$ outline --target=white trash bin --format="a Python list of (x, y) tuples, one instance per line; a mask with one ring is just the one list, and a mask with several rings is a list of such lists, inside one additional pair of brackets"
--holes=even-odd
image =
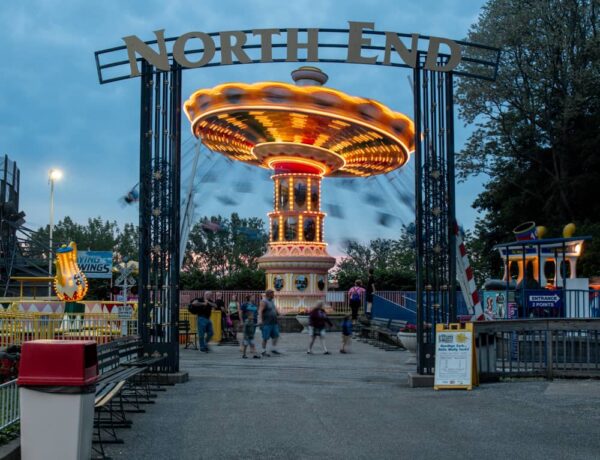
[(21, 429), (21, 459), (26, 460), (89, 460), (92, 453), (95, 389), (98, 373), (96, 342), (92, 341), (74, 341), (39, 340), (23, 343), (18, 382), (19, 388)]

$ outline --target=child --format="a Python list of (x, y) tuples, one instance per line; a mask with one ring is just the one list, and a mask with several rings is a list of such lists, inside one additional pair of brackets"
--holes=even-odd
[(260, 359), (260, 356), (258, 355), (254, 341), (254, 337), (256, 329), (255, 317), (251, 314), (247, 314), (243, 326), (243, 353), (242, 358), (247, 359), (246, 351), (248, 346), (250, 346), (250, 350), (253, 354), (253, 359)]
[(319, 301), (309, 315), (309, 333), (311, 337), (308, 349), (307, 354), (312, 354), (312, 348), (317, 337), (320, 339), (325, 355), (329, 355), (325, 342), (325, 328), (327, 324), (331, 327), (333, 327), (333, 325), (329, 318), (328, 318), (324, 308), (325, 306), (324, 302)]
[(346, 347), (350, 347), (352, 335), (352, 323), (351, 316), (347, 315), (343, 320), (342, 325), (342, 346), (339, 353), (347, 354)]

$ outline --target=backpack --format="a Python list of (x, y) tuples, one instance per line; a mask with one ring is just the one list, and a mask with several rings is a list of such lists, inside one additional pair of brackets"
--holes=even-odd
[(351, 301), (355, 302), (359, 302), (361, 299), (360, 293), (358, 289), (354, 288), (353, 289), (350, 298)]
[(196, 305), (194, 305), (194, 301), (192, 301), (188, 306), (188, 312), (193, 315), (198, 315), (199, 313), (200, 307)]

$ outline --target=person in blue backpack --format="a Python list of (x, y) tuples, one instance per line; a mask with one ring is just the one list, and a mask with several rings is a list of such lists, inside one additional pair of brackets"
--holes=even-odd
[(344, 354), (348, 352), (346, 347), (350, 347), (351, 343), (352, 333), (352, 323), (351, 316), (347, 314), (344, 318), (342, 322), (342, 345), (340, 351), (340, 353)]

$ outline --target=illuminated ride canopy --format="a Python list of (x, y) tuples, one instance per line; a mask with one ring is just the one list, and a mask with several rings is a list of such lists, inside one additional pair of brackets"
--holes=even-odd
[(342, 92), (319, 86), (327, 80), (326, 75), (314, 67), (302, 67), (291, 74), (299, 86), (274, 82), (263, 82), (251, 84), (231, 83), (197, 91), (185, 102), (184, 109), (191, 123), (193, 133), (209, 148), (230, 158), (274, 171), (274, 210), (270, 214), (270, 239), (268, 253), (259, 259), (259, 264), (267, 273), (267, 287), (277, 291), (279, 307), (285, 310), (314, 305), (318, 300), (324, 300), (327, 289), (327, 272), (335, 263), (335, 259), (327, 254), (323, 231), (325, 213), (321, 212), (321, 181), (322, 177), (363, 177), (387, 173), (406, 164), (414, 148), (414, 123), (408, 117), (372, 100), (350, 96)]

